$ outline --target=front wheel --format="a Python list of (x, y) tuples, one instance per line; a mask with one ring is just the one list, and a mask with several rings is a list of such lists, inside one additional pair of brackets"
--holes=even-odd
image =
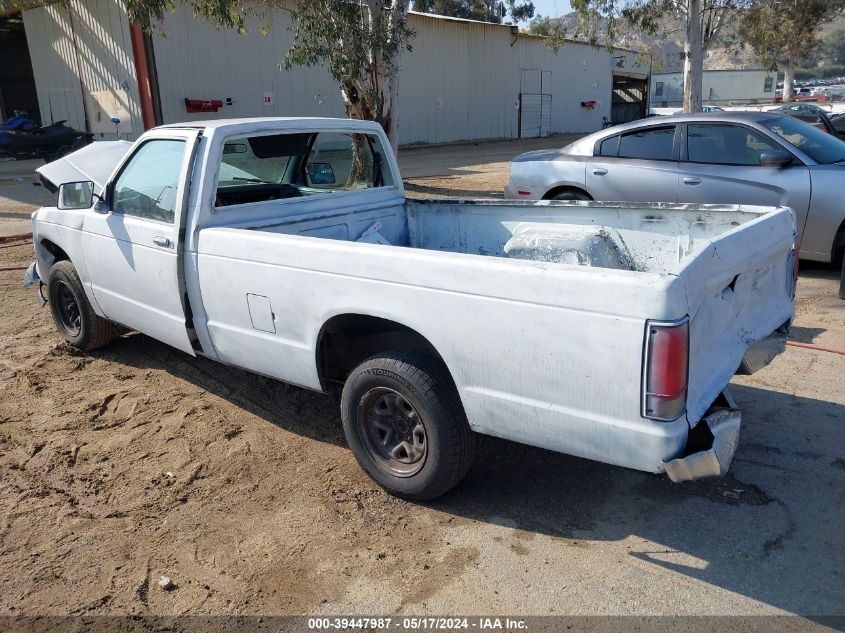
[(114, 336), (114, 327), (111, 322), (98, 316), (93, 310), (85, 294), (81, 281), (75, 268), (70, 261), (64, 260), (55, 263), (51, 268), (48, 277), (48, 300), (54, 321), (59, 332), (68, 343), (83, 350), (92, 350), (106, 345)]
[(459, 482), (470, 468), (474, 446), (474, 437), (469, 427), (455, 387), (447, 371), (441, 364), (418, 352), (391, 351), (369, 358), (351, 372), (344, 386), (341, 402), (342, 422), (347, 441), (359, 464), (376, 483), (395, 496), (413, 500), (430, 500), (440, 496)]

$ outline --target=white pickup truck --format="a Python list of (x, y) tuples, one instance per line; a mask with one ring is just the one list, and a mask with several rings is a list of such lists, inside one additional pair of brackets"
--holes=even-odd
[(185, 123), (151, 129), (136, 142), (96, 143), (38, 170), (43, 183), (58, 189), (57, 206), (41, 208), (32, 216), (36, 259), (25, 280), (44, 288), (59, 333), (73, 345), (89, 351), (111, 341), (117, 323), (178, 348), (314, 390), (338, 394), (347, 442), (364, 470), (387, 491), (409, 499), (432, 499), (456, 484), (471, 466), (475, 433), (488, 434), (565, 453), (668, 476), (679, 481), (726, 472), (739, 434), (739, 412), (723, 390), (739, 366), (761, 366), (780, 350), (793, 313), (795, 228), (792, 210), (760, 207), (406, 199), (396, 161), (379, 126), (351, 120), (278, 118)]

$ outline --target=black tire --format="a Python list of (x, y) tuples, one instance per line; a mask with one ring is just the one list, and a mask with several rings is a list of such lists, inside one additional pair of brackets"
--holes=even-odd
[(113, 323), (98, 316), (93, 310), (84, 291), (81, 281), (75, 268), (70, 261), (64, 260), (55, 263), (49, 272), (47, 294), (53, 319), (59, 332), (64, 339), (73, 346), (87, 351), (96, 349), (110, 343), (115, 332)]
[(418, 352), (393, 350), (371, 357), (352, 370), (345, 383), (341, 400), (341, 416), (347, 441), (359, 464), (371, 478), (388, 492), (401, 498), (419, 501), (434, 500), (456, 485), (465, 475), (471, 465), (475, 439), (469, 427), (455, 387), (446, 369), (438, 362)]
[(554, 200), (575, 201), (590, 201), (591, 199), (588, 195), (582, 192), (575, 190), (566, 190), (568, 191), (563, 191), (555, 195), (550, 199)]

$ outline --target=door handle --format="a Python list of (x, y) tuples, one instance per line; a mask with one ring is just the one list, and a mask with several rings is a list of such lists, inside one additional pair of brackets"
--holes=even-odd
[(683, 180), (684, 184), (685, 184), (693, 186), (700, 184), (702, 182), (700, 178), (694, 177), (685, 177)]
[(153, 243), (157, 246), (167, 248), (171, 248), (172, 244), (171, 240), (168, 238), (160, 236), (153, 237)]
[(606, 175), (608, 172), (608, 170), (604, 168), (597, 168), (593, 169), (593, 174), (596, 175)]

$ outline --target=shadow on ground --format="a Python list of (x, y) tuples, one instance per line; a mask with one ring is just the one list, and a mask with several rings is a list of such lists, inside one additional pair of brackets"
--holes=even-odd
[[(624, 540), (633, 535), (648, 542), (641, 547), (631, 547), (626, 554), (642, 562), (746, 596), (788, 612), (806, 615), (841, 615), (845, 604), (844, 560), (841, 528), (845, 519), (845, 405), (734, 384), (733, 391), (744, 413), (741, 443), (730, 472), (726, 477), (675, 485), (664, 476), (637, 472), (487, 437), (479, 438), (474, 464), (466, 479), (444, 498), (428, 506), (435, 511), (582, 544)], [(215, 394), (286, 430), (322, 442), (344, 445), (337, 406), (331, 398), (207, 360), (190, 358), (142, 335), (132, 334), (97, 354), (104, 359), (137, 367), (163, 370)]]
[(439, 186), (427, 184), (420, 184), (420, 181), (425, 179), (416, 178), (416, 182), (404, 182), (404, 186), (406, 194), (419, 197), (432, 196), (453, 198), (482, 198), (503, 199), (503, 192), (492, 190), (458, 189), (447, 185)]

